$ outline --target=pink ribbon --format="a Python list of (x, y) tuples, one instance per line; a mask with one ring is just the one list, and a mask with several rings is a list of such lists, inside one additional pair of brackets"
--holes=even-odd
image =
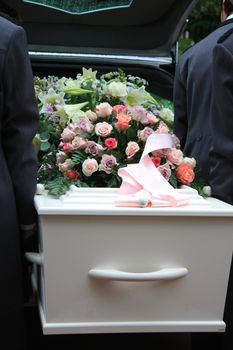
[(138, 164), (133, 164), (119, 169), (118, 173), (122, 178), (122, 184), (118, 192), (118, 196), (115, 202), (116, 206), (135, 207), (173, 206), (173, 207), (187, 204), (187, 197), (185, 198), (177, 192), (161, 174), (155, 166), (148, 154), (154, 151), (166, 148), (171, 148), (175, 146), (171, 134), (153, 134), (148, 137), (141, 159)]

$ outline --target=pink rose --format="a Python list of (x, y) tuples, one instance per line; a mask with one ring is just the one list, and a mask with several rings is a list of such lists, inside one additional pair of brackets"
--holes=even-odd
[(63, 145), (63, 151), (67, 153), (71, 151), (72, 149), (73, 151), (73, 147), (71, 142), (65, 142)]
[(64, 172), (72, 168), (73, 164), (72, 160), (70, 159), (65, 159), (67, 160), (63, 163), (59, 163), (58, 165), (59, 171)]
[(169, 167), (163, 166), (158, 166), (157, 168), (158, 170), (168, 182), (169, 178), (170, 180), (171, 173), (171, 169)]
[(96, 106), (95, 111), (98, 117), (107, 117), (111, 115), (112, 113), (112, 108), (110, 104), (106, 102), (103, 102)]
[(186, 163), (181, 163), (183, 164), (179, 165), (176, 171), (176, 176), (178, 181), (184, 185), (190, 185), (193, 181), (195, 177), (195, 173), (194, 172), (190, 165)]
[(112, 155), (106, 155), (106, 154), (102, 156), (101, 162), (99, 166), (99, 170), (101, 170), (107, 173), (108, 174), (112, 173), (112, 172), (114, 168), (117, 164), (117, 162), (116, 158)]
[(165, 134), (169, 133), (169, 129), (165, 123), (161, 121), (156, 131), (156, 133), (167, 133)]
[(102, 137), (106, 137), (110, 135), (113, 127), (109, 123), (105, 122), (99, 122), (101, 123), (97, 123), (95, 127), (95, 131), (96, 135)]
[(104, 144), (107, 148), (108, 150), (115, 149), (117, 146), (117, 142), (116, 138), (107, 138), (106, 140), (105, 138)]
[(78, 171), (74, 169), (70, 169), (64, 172), (64, 176), (70, 179), (71, 180), (76, 180), (80, 178), (81, 176), (80, 172), (78, 172)]
[(63, 142), (67, 142), (72, 141), (75, 136), (75, 133), (68, 127), (66, 127), (61, 134), (61, 140), (62, 138)]
[(178, 165), (182, 163), (183, 159), (183, 152), (181, 150), (174, 148), (172, 148), (167, 150), (166, 155), (167, 160), (173, 164), (174, 164)]
[(143, 130), (139, 131), (138, 132), (138, 138), (144, 142), (146, 142), (147, 139), (152, 133), (153, 135), (154, 131), (153, 129), (149, 127), (145, 127)]
[(123, 130), (121, 131), (126, 131), (130, 126), (129, 124), (131, 120), (131, 117), (125, 113), (119, 113), (119, 115), (118, 113), (116, 117), (117, 119), (117, 123), (116, 121), (115, 126), (119, 131)]
[(129, 111), (131, 115), (133, 120), (137, 121), (141, 121), (142, 119), (146, 117), (147, 111), (144, 107), (140, 106), (134, 106), (136, 107), (131, 107), (129, 110)]
[(141, 123), (141, 124), (145, 125), (154, 124), (158, 122), (158, 118), (154, 115), (151, 113), (147, 113), (143, 118), (142, 116)]
[(127, 113), (128, 111), (128, 107), (123, 105), (115, 105), (112, 109), (115, 115), (119, 114), (120, 113)]
[(134, 158), (132, 157), (138, 152), (140, 148), (138, 144), (136, 142), (132, 141), (130, 141), (129, 143), (128, 141), (127, 148), (126, 146), (125, 152), (127, 156), (128, 159)]
[(93, 126), (91, 122), (90, 121), (87, 116), (79, 116), (74, 124), (74, 129), (77, 135), (78, 134), (83, 134), (91, 131), (92, 129), (93, 131)]
[(151, 157), (151, 159), (153, 163), (156, 167), (159, 167), (161, 163), (161, 158), (159, 157)]
[(174, 146), (172, 147), (179, 148), (180, 148), (180, 141), (178, 137), (174, 134), (170, 135), (172, 136), (173, 144)]
[(88, 153), (94, 155), (92, 156), (98, 155), (103, 148), (102, 146), (97, 143), (93, 141), (88, 141), (85, 149), (85, 153)]
[(65, 152), (59, 151), (60, 152), (56, 153), (56, 159), (57, 163), (63, 163), (67, 158), (67, 156)]
[(91, 122), (95, 122), (97, 119), (98, 118), (96, 113), (90, 110), (89, 110), (85, 112), (86, 115)]
[(77, 136), (73, 139), (72, 143), (73, 149), (85, 149), (85, 148), (87, 144), (87, 140), (82, 138), (82, 137)]
[(82, 172), (83, 172), (85, 176), (89, 177), (90, 176), (95, 172), (98, 170), (98, 164), (96, 160), (92, 158), (88, 158), (83, 162), (82, 167)]

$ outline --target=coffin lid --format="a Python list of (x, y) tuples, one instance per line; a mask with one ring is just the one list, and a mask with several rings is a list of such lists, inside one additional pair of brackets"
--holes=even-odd
[[(7, 3), (18, 11), (22, 19), (23, 25), (26, 30), (30, 48), (54, 51), (64, 51), (85, 53), (111, 54), (125, 56), (147, 57), (152, 60), (156, 57), (172, 57), (174, 54), (174, 48), (181, 31), (193, 7), (199, 0), (164, 0), (160, 1), (156, 0), (120, 0), (116, 1), (112, 0), (88, 0), (84, 1), (80, 0), (65, 1), (59, 0), (38, 0), (32, 1), (12, 0), (8, 0)], [(77, 4), (90, 4), (85, 7), (81, 7)], [(72, 12), (77, 12), (80, 10), (83, 14), (75, 14)], [(52, 7), (60, 7), (60, 10)]]

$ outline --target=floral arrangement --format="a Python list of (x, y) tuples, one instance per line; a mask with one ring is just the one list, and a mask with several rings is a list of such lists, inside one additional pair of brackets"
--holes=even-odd
[(148, 136), (152, 134), (171, 133), (174, 140), (174, 147), (169, 149), (162, 149), (150, 154), (152, 161), (162, 175), (175, 187), (182, 185), (189, 185), (199, 190), (204, 186), (198, 176), (195, 158), (186, 158), (180, 148), (180, 143), (176, 136), (172, 134), (173, 116), (172, 104), (167, 101), (160, 101), (148, 91), (148, 82), (139, 77), (126, 74), (121, 70), (104, 74), (97, 78), (97, 71), (83, 68), (82, 74), (78, 74), (76, 79), (49, 76), (45, 78), (34, 77), (35, 87), (40, 115), (40, 126), (34, 142), (39, 157), (38, 182), (44, 184), (49, 193), (59, 196), (67, 191), (71, 184), (81, 187), (120, 187), (121, 179), (118, 174), (118, 169), (132, 163), (138, 163), (142, 154)]

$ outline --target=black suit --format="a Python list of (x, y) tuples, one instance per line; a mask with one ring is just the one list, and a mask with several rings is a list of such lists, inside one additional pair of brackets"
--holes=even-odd
[(0, 340), (6, 340), (6, 349), (20, 349), (23, 331), (23, 309), (20, 241), (21, 241), (19, 226), (34, 223), (36, 219), (33, 201), (36, 185), (37, 161), (32, 142), (38, 126), (38, 113), (34, 95), (33, 78), (27, 48), (25, 33), (23, 29), (0, 16), (0, 213), (1, 217), (0, 222)]
[(209, 183), (209, 172), (210, 164), (209, 151), (213, 144), (210, 125), (211, 108), (213, 93), (212, 82), (213, 62), (212, 64), (213, 51), (220, 37), (221, 37), (233, 27), (233, 20), (228, 20), (221, 25), (213, 32), (184, 53), (179, 60), (176, 71), (174, 87), (174, 100), (175, 110), (174, 133), (180, 138), (182, 148), (186, 155), (196, 157), (202, 175)]
[[(209, 180), (212, 190), (212, 195), (233, 205), (233, 33), (233, 28), (223, 35), (218, 41), (213, 53), (213, 73), (212, 77), (213, 89), (213, 98), (210, 121), (211, 128), (211, 132), (213, 136), (213, 145), (210, 153), (211, 165), (210, 169)], [(231, 276), (228, 288), (228, 292), (224, 317), (227, 325), (226, 332), (224, 339), (224, 349), (232, 349), (233, 345), (233, 259), (232, 261)]]
[(211, 132), (213, 136), (213, 146), (210, 153), (211, 157), (210, 180), (211, 189), (214, 196), (227, 202), (233, 205), (233, 33), (233, 29), (226, 32), (224, 36), (220, 38), (214, 50), (213, 57), (213, 73), (212, 77), (213, 83), (213, 99), (210, 122), (211, 120)]
[[(175, 79), (174, 95), (175, 113), (174, 132), (180, 138), (182, 148), (187, 156), (192, 156), (196, 158), (201, 171), (202, 176), (207, 180), (211, 187), (212, 191), (212, 195), (233, 205), (233, 33), (233, 20), (231, 19), (226, 21), (217, 29), (201, 41), (185, 52), (179, 61), (177, 68)], [(231, 275), (229, 284), (224, 317), (226, 324), (226, 332), (223, 336), (224, 344), (223, 348), (228, 350), (233, 348), (233, 317), (232, 313), (233, 301), (233, 268), (231, 268)], [(221, 348), (216, 343), (217, 349)], [(202, 337), (200, 342), (204, 343)], [(208, 347), (205, 343), (204, 348)]]

